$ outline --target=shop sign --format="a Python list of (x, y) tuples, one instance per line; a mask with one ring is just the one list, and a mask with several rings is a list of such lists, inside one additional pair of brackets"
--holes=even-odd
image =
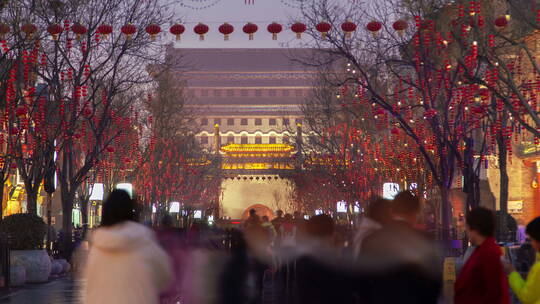
[(508, 201), (508, 212), (511, 213), (518, 214), (523, 212), (523, 201), (521, 200), (517, 200), (513, 201)]

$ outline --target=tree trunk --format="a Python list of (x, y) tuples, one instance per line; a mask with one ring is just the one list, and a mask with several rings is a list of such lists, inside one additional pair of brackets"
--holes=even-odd
[(82, 226), (82, 238), (85, 239), (89, 224), (89, 199), (85, 198), (81, 198), (80, 200), (81, 204)]
[(507, 169), (507, 158), (506, 141), (500, 132), (497, 136), (498, 156), (498, 163), (500, 175), (500, 182), (499, 205), (500, 209), (499, 214), (499, 227), (500, 235), (498, 236), (500, 241), (508, 241), (508, 233), (507, 226), (508, 228), (507, 218), (508, 214), (509, 180)]
[(3, 210), (4, 206), (3, 202), (4, 192), (5, 182), (2, 182), (0, 188), (1, 186), (0, 193), (0, 220), (3, 219)]
[(452, 225), (451, 214), (451, 209), (449, 197), (449, 190), (444, 186), (440, 186), (441, 209), (441, 213), (442, 235), (442, 240), (447, 241), (451, 240), (451, 229)]
[(61, 240), (62, 244), (62, 251), (61, 255), (68, 260), (70, 260), (72, 252), (72, 217), (73, 204), (75, 197), (74, 191), (68, 192), (69, 191), (64, 191), (64, 187), (62, 187), (62, 210), (63, 214), (62, 216), (63, 220), (62, 225), (62, 229), (64, 238)]
[(27, 193), (27, 211), (28, 213), (37, 215), (37, 199), (39, 188), (35, 190), (33, 190), (33, 189), (29, 191), (29, 187), (26, 187)]

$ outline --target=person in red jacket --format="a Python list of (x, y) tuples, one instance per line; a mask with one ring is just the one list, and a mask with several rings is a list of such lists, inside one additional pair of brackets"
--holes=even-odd
[(503, 253), (502, 249), (497, 245), (494, 237), (495, 229), (495, 217), (493, 212), (484, 208), (476, 208), (469, 212), (466, 218), (467, 230), (470, 241), (476, 248), (463, 267), (455, 283), (455, 304), (510, 304), (509, 288), (501, 260)]

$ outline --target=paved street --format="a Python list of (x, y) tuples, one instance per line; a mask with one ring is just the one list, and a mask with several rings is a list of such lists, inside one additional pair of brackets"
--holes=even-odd
[(21, 289), (13, 292), (9, 295), (0, 298), (0, 304), (14, 303), (19, 304), (66, 304), (79, 303), (77, 293), (77, 283), (73, 281), (68, 277), (64, 278), (61, 278), (45, 284), (28, 285)]

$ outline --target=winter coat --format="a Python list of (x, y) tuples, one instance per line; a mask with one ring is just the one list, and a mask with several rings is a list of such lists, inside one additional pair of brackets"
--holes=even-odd
[(532, 267), (529, 272), (525, 281), (518, 272), (512, 272), (509, 276), (509, 282), (512, 289), (519, 299), (523, 304), (540, 304), (540, 253), (537, 253), (536, 258), (536, 263)]
[(494, 238), (487, 238), (481, 245), (476, 248), (463, 267), (455, 283), (455, 304), (510, 304), (508, 282), (501, 263), (502, 249), (496, 243)]
[(382, 228), (380, 224), (373, 220), (367, 217), (363, 217), (361, 220), (359, 225), (355, 233), (353, 240), (353, 248), (354, 252), (353, 253), (356, 260), (359, 256), (362, 249), (362, 243), (364, 239), (376, 231)]
[(83, 276), (86, 282), (82, 292), (83, 303), (88, 304), (155, 304), (159, 303), (159, 293), (165, 289), (172, 278), (171, 265), (168, 255), (159, 246), (152, 231), (145, 226), (131, 221), (127, 221), (110, 227), (100, 227), (89, 237), (91, 246)]

